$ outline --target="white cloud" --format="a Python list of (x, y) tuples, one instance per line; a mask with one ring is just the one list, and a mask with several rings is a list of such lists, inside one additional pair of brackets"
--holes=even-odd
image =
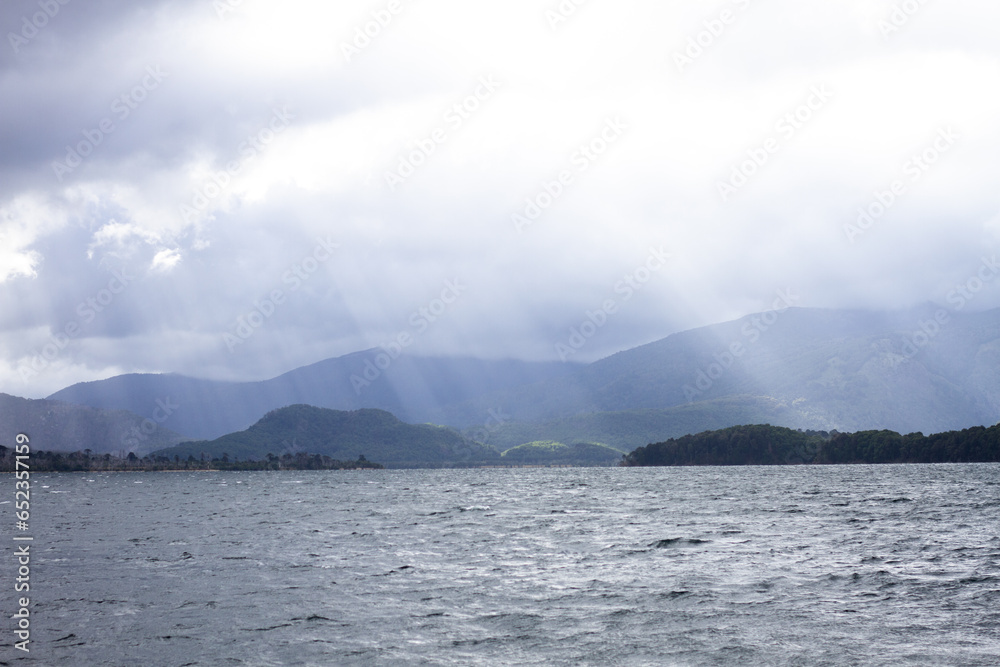
[(47, 235), (58, 231), (66, 222), (66, 215), (59, 205), (39, 192), (25, 192), (15, 197), (5, 205), (0, 205), (0, 287), (5, 281), (19, 276), (31, 278), (35, 277), (44, 259), (43, 255), (31, 247), (39, 240)]
[(161, 272), (166, 273), (173, 269), (182, 259), (180, 251), (176, 249), (165, 249), (156, 253), (153, 258), (151, 266), (151, 270), (155, 272)]
[[(8, 311), (0, 344), (8, 364), (34, 346), (28, 332), (60, 328), (77, 304), (107, 284), (109, 270), (130, 270), (139, 277), (82, 335), (71, 366), (49, 372), (66, 381), (115, 369), (153, 369), (245, 378), (377, 344), (399, 330), (445, 279), (461, 277), (471, 286), (461, 305), (420, 338), (424, 351), (541, 358), (654, 246), (667, 245), (675, 257), (668, 268), (586, 348), (592, 357), (769, 305), (775, 289), (796, 288), (808, 306), (903, 306), (926, 300), (1000, 244), (994, 162), (1000, 145), (1000, 91), (1000, 50), (987, 26), (1000, 17), (1000, 7), (984, 1), (928, 4), (887, 40), (878, 29), (894, 2), (857, 0), (837, 4), (732, 2), (662, 3), (649, 0), (586, 3), (553, 31), (544, 13), (559, 3), (522, 0), (486, 5), (449, 0), (410, 1), (348, 62), (341, 50), (382, 4), (245, 1), (220, 20), (210, 2), (147, 3), (148, 11), (126, 12), (110, 3), (95, 14), (70, 3), (41, 39), (0, 63), (0, 137), (6, 148), (0, 162), (0, 290), (34, 305)], [(904, 163), (949, 125), (962, 137), (864, 236), (850, 244), (843, 226), (902, 173)], [(226, 353), (220, 337), (256, 300), (278, 288), (289, 300), (240, 356)], [(50, 165), (107, 116), (116, 122), (85, 162), (59, 182)], [(524, 234), (516, 234), (510, 218), (563, 170), (574, 179)], [(344, 248), (293, 293), (282, 277), (327, 234)], [(727, 203), (718, 196), (718, 183), (775, 135), (781, 146)], [(740, 12), (682, 73), (672, 57), (725, 9)], [(111, 112), (113, 102), (140, 84), (148, 66), (160, 67), (168, 76), (124, 119)], [(834, 96), (789, 138), (776, 125), (824, 84)], [(616, 116), (629, 128), (583, 171), (572, 160)], [(440, 127), (444, 137), (395, 191), (384, 177)], [(455, 127), (444, 114), (475, 91), (484, 75), (501, 84)], [(245, 145), (286, 106), (295, 119), (249, 159)], [(975, 306), (1000, 305), (1000, 295), (982, 295)], [(162, 352), (164, 331), (170, 331), (170, 356)], [(240, 171), (220, 177), (234, 161)]]

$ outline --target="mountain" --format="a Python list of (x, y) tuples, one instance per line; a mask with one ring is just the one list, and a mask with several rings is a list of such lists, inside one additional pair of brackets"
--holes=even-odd
[[(743, 416), (764, 401), (786, 406), (789, 426), (850, 431), (887, 428), (904, 432), (937, 432), (1000, 422), (1000, 309), (977, 313), (963, 313), (929, 306), (892, 313), (794, 308), (751, 315), (734, 321), (678, 333), (650, 344), (624, 351), (583, 367), (569, 377), (555, 378), (511, 391), (494, 392), (447, 408), (439, 421), (456, 424), (464, 417), (499, 405), (512, 422), (546, 423), (587, 420), (600, 413), (687, 408), (702, 412), (706, 426), (698, 428), (697, 420), (689, 421), (689, 432), (748, 422)], [(597, 434), (580, 434), (584, 438), (610, 442)], [(709, 403), (726, 398), (727, 404)]]
[(186, 442), (154, 453), (158, 456), (175, 457), (216, 458), (265, 459), (270, 454), (277, 456), (302, 452), (324, 455), (341, 460), (353, 460), (362, 455), (368, 460), (388, 466), (429, 466), (492, 462), (498, 460), (500, 455), (495, 449), (468, 440), (452, 429), (428, 424), (414, 425), (404, 423), (388, 412), (375, 409), (363, 409), (349, 412), (302, 405), (293, 405), (270, 412), (248, 429), (209, 441)]
[(938, 432), (1000, 422), (1000, 309), (977, 313), (926, 306), (894, 313), (798, 308), (768, 311), (728, 322), (676, 333), (653, 343), (630, 349), (587, 365), (401, 356), (393, 358), (377, 349), (327, 360), (258, 383), (213, 382), (172, 375), (129, 375), (68, 387), (49, 398), (104, 408), (125, 409), (148, 416), (160, 400), (178, 406), (163, 425), (194, 438), (211, 439), (249, 426), (267, 411), (297, 403), (342, 410), (374, 408), (390, 411), (408, 422), (433, 422), (465, 429), (471, 438), (506, 448), (536, 440), (595, 441), (626, 449), (668, 437), (745, 423), (766, 422), (798, 428), (850, 431), (886, 428), (902, 432)]
[(162, 426), (152, 419), (147, 419), (123, 410), (105, 410), (48, 400), (31, 400), (0, 393), (0, 441), (11, 444), (18, 433), (29, 435), (32, 450), (69, 452), (90, 450), (95, 453), (118, 454), (131, 451), (142, 456), (156, 449), (170, 446), (182, 441), (184, 437)]
[[(50, 399), (109, 409), (124, 409), (142, 415), (150, 414), (162, 401), (175, 407), (162, 424), (191, 438), (212, 439), (248, 427), (269, 411), (298, 403), (340, 410), (375, 408), (390, 412), (409, 422), (436, 421), (445, 406), (482, 395), (571, 374), (575, 366), (555, 362), (541, 363), (506, 360), (494, 361), (459, 358), (424, 358), (405, 355), (392, 359), (376, 349), (322, 361), (293, 370), (270, 380), (246, 383), (211, 381), (170, 374), (128, 374), (99, 381), (75, 384), (52, 395)], [(489, 415), (474, 417), (481, 421)]]
[(623, 451), (668, 438), (714, 429), (720, 429), (734, 424), (767, 423), (798, 428), (821, 428), (825, 422), (818, 420), (787, 403), (772, 398), (740, 395), (699, 401), (670, 408), (586, 413), (540, 422), (511, 421), (483, 428), (471, 428), (463, 431), (467, 437), (486, 443), (502, 451), (530, 441), (552, 441), (567, 442), (598, 441)]

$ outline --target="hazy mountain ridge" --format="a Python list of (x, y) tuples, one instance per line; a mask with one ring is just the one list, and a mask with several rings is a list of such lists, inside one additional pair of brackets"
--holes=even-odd
[[(772, 315), (774, 322), (762, 330), (761, 314), (676, 334), (650, 344), (624, 351), (590, 364), (568, 379), (558, 379), (448, 407), (441, 422), (456, 423), (460, 412), (480, 412), (490, 405), (501, 405), (515, 421), (548, 422), (589, 413), (671, 409), (717, 399), (741, 396), (766, 397), (788, 406), (802, 417), (788, 426), (846, 430), (890, 428), (904, 432), (934, 432), (997, 423), (1000, 412), (1000, 309), (976, 314), (945, 313), (948, 319), (926, 341), (915, 335), (943, 309), (924, 307), (907, 312), (886, 314), (794, 308)], [(730, 352), (738, 343), (739, 357)], [(742, 423), (734, 417), (728, 425)]]
[[(204, 380), (175, 375), (124, 375), (100, 381), (77, 384), (55, 393), (48, 398), (103, 408), (121, 408), (142, 414), (161, 400), (168, 398), (179, 406), (164, 424), (192, 438), (213, 439), (251, 426), (267, 412), (290, 405), (305, 404), (338, 410), (379, 409), (387, 411), (408, 422), (430, 421), (441, 412), (440, 406), (483, 394), (573, 372), (574, 366), (554, 362), (490, 361), (464, 358), (446, 359), (399, 356), (384, 371), (373, 364), (380, 350), (369, 350), (322, 361), (296, 369), (266, 381), (242, 383)], [(359, 378), (363, 384), (353, 384), (352, 378)]]
[(4, 443), (12, 443), (19, 432), (29, 436), (32, 450), (68, 452), (90, 450), (96, 454), (128, 452), (132, 451), (140, 455), (181, 442), (184, 437), (150, 420), (123, 410), (106, 410), (43, 399), (38, 400), (26, 399), (0, 393), (0, 437)]
[(755, 314), (733, 321), (681, 332), (585, 365), (399, 356), (383, 369), (374, 364), (378, 349), (352, 354), (299, 368), (267, 381), (250, 383), (211, 382), (171, 375), (130, 375), (71, 386), (50, 397), (105, 408), (126, 408), (141, 415), (165, 397), (180, 405), (165, 425), (190, 436), (209, 439), (248, 427), (269, 410), (300, 403), (341, 410), (384, 409), (409, 422), (431, 421), (465, 429), (469, 437), (505, 448), (535, 440), (596, 441), (627, 448), (669, 437), (745, 423), (766, 422), (797, 428), (850, 431), (887, 428), (903, 432), (938, 432), (1000, 422), (1000, 309), (978, 313), (955, 312), (929, 305), (907, 311), (888, 313), (797, 308)]
[(550, 440), (564, 442), (596, 441), (624, 451), (667, 438), (745, 423), (768, 423), (796, 428), (826, 428), (826, 421), (811, 415), (793, 405), (768, 397), (740, 395), (684, 404), (672, 408), (586, 413), (540, 422), (522, 422), (512, 421), (486, 428), (471, 428), (463, 431), (468, 437), (480, 440), (502, 451), (526, 442)]

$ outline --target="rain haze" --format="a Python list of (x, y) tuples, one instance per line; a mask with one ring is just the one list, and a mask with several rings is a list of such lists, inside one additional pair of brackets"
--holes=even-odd
[[(833, 3), (740, 0), (713, 2), (388, 0), (342, 3), (217, 0), (132, 2), (6, 1), (0, 11), (0, 370), (4, 392), (38, 398), (76, 382), (135, 372), (170, 372), (211, 379), (261, 380), (313, 362), (402, 340), (413, 354), (587, 362), (681, 331), (766, 310), (784, 293), (798, 306), (884, 310), (943, 303), (994, 259), (1000, 237), (996, 158), (1000, 150), (1000, 71), (997, 3), (855, 0)], [(1000, 306), (1000, 289), (981, 283), (971, 310)], [(596, 322), (585, 344), (567, 354), (559, 347), (586, 321)]]

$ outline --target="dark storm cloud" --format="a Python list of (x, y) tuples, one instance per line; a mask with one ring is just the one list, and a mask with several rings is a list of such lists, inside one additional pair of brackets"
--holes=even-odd
[[(809, 306), (889, 308), (942, 299), (998, 249), (1000, 226), (995, 174), (1000, 94), (982, 82), (997, 79), (997, 48), (986, 26), (1000, 10), (987, 3), (927, 6), (886, 32), (893, 3), (858, 1), (823, 7), (792, 3), (591, 3), (553, 26), (549, 3), (524, 0), (482, 8), (450, 0), (404, 2), (390, 20), (372, 23), (379, 4), (242, 1), (220, 16), (214, 2), (42, 2), (54, 13), (25, 44), (12, 38), (42, 9), (37, 1), (5, 3), (0, 14), (0, 299), (0, 377), (5, 391), (37, 397), (75, 381), (139, 369), (249, 379), (387, 342), (418, 329), (413, 352), (551, 359), (583, 328), (593, 332), (573, 354), (573, 361), (593, 359), (676, 331), (767, 309), (779, 290), (793, 290)], [(906, 166), (949, 127), (959, 138), (913, 179)], [(73, 323), (77, 332), (42, 371), (25, 379), (21, 371)], [(898, 179), (906, 187), (860, 235), (849, 228)], [(462, 285), (458, 297), (432, 321), (424, 316), (449, 283)], [(718, 35), (701, 33), (726, 7), (740, 15)], [(996, 289), (978, 295), (977, 309), (1000, 304)], [(671, 254), (654, 272), (647, 263), (653, 250)], [(250, 317), (261, 322), (243, 339), (238, 330)], [(694, 39), (691, 62), (677, 66)]]

